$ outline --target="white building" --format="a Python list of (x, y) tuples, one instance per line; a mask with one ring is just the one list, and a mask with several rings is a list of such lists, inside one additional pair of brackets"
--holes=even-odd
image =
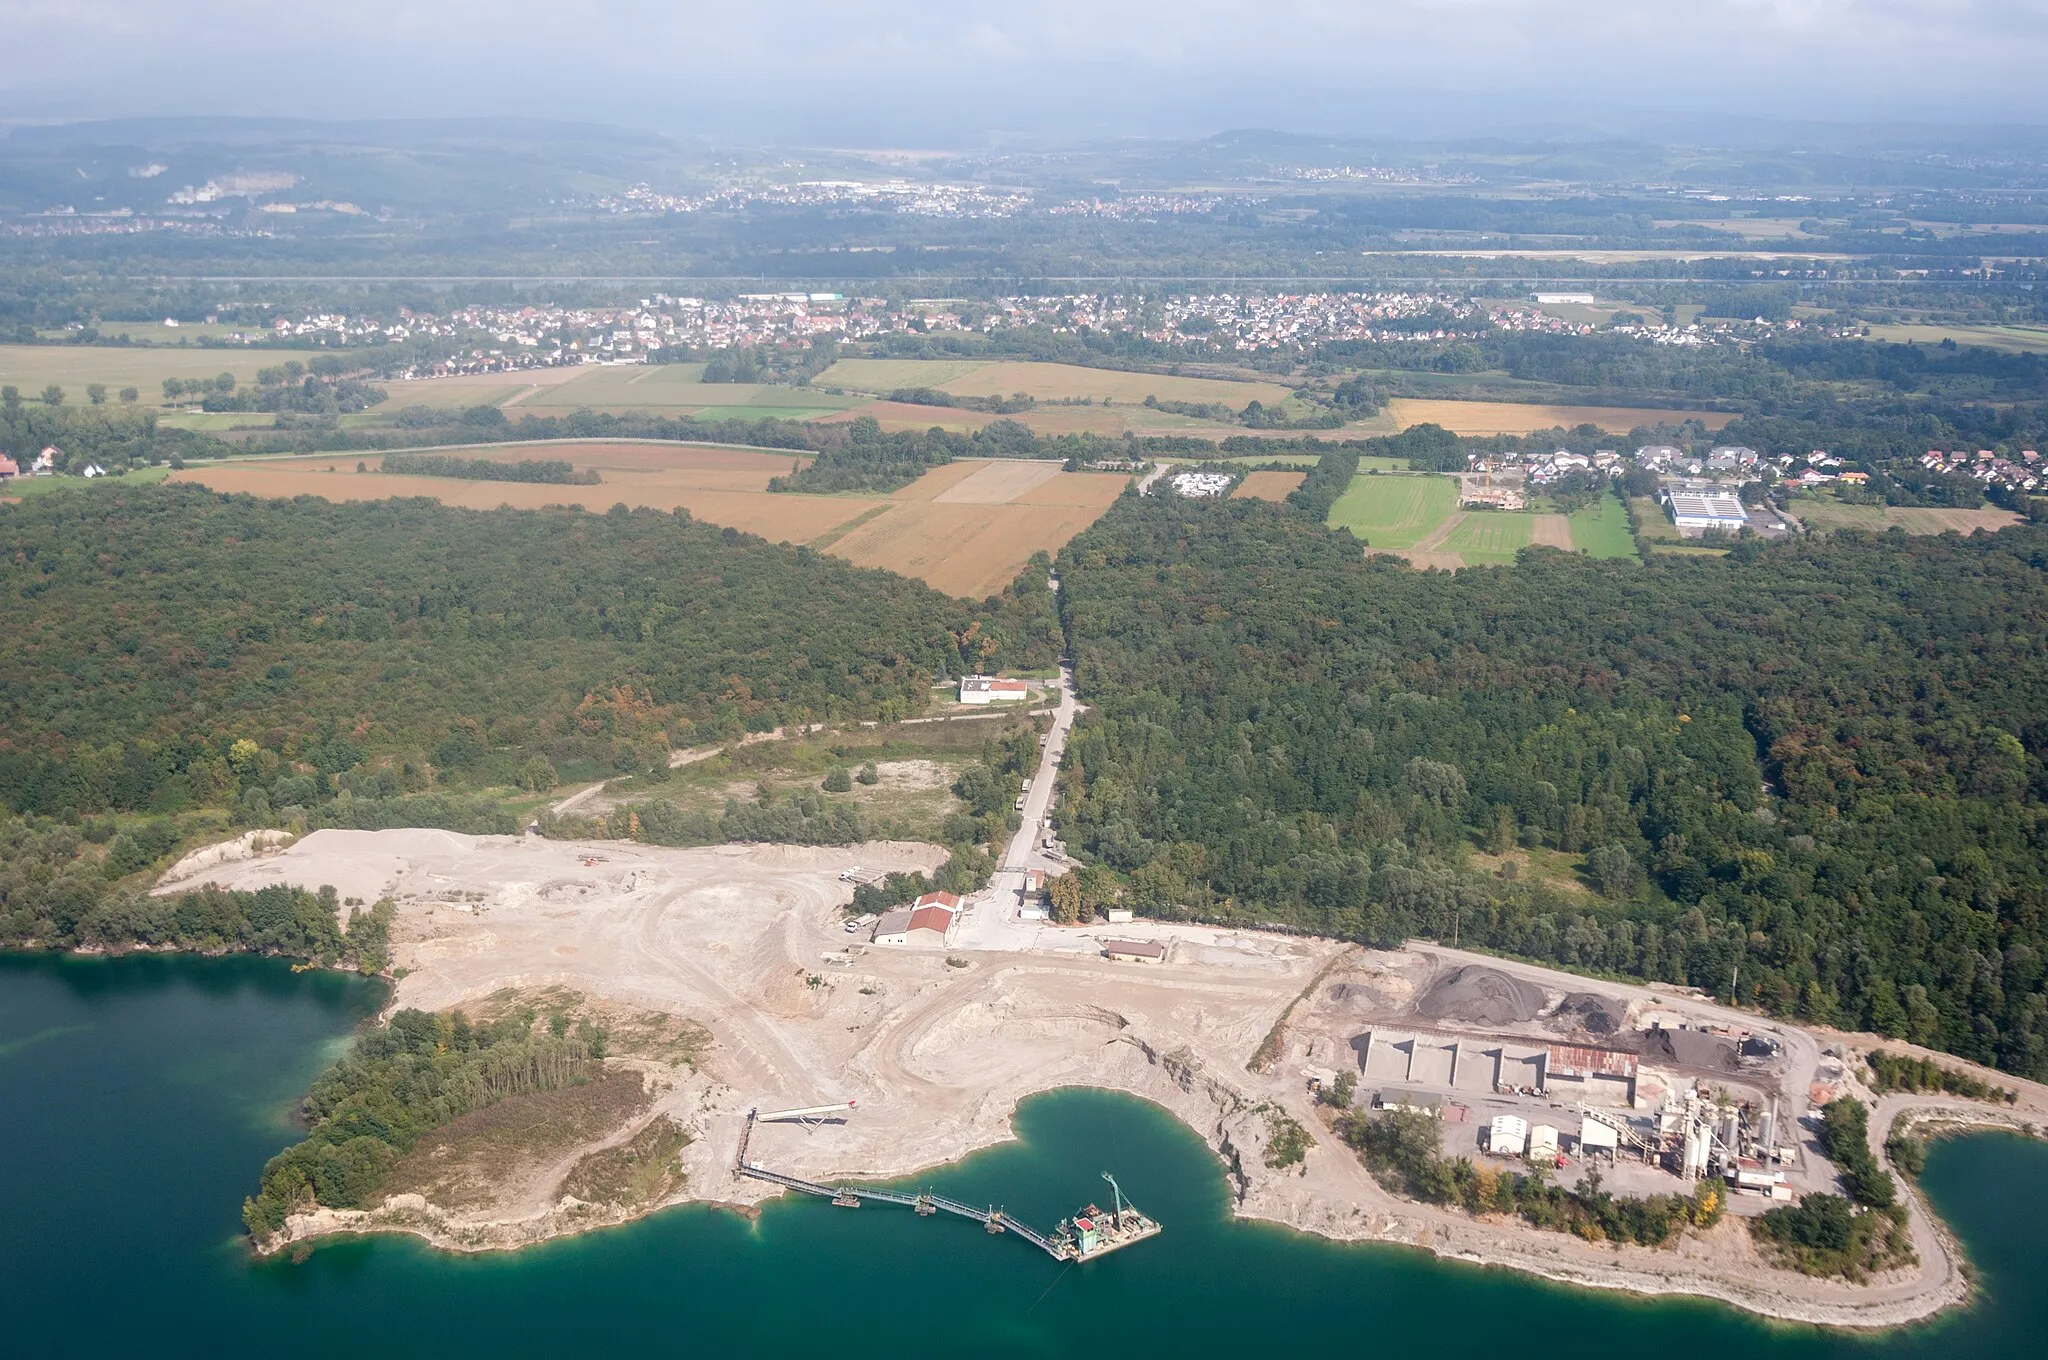
[(1553, 1126), (1538, 1124), (1530, 1127), (1527, 1157), (1533, 1163), (1555, 1163), (1559, 1153), (1559, 1131)]
[(1525, 1119), (1514, 1115), (1498, 1115), (1492, 1119), (1489, 1130), (1488, 1148), (1494, 1155), (1521, 1156), (1527, 1147), (1529, 1138), (1529, 1125)]
[(1736, 496), (1725, 490), (1674, 490), (1667, 493), (1666, 498), (1676, 526), (1680, 528), (1719, 529), (1731, 532), (1737, 531), (1749, 523), (1746, 511)]
[(1029, 686), (1025, 681), (981, 675), (962, 676), (959, 686), (959, 701), (968, 704), (986, 704), (998, 702), (1023, 702), (1029, 699)]

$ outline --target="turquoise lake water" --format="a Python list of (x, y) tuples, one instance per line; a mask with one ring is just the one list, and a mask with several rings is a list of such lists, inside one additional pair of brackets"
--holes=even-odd
[(2048, 1295), (2031, 1277), (2048, 1223), (2048, 1147), (2014, 1137), (1979, 1136), (1936, 1147), (1923, 1182), (1965, 1241), (1985, 1287), (1977, 1306), (1932, 1324), (1873, 1339), (1756, 1322), (1720, 1305), (1600, 1296), (1382, 1246), (1330, 1244), (1268, 1225), (1232, 1221), (1218, 1164), (1195, 1134), (1146, 1103), (1104, 1092), (1059, 1091), (1025, 1103), (1016, 1141), (923, 1179), (959, 1200), (996, 1203), (1042, 1227), (1102, 1194), (1105, 1169), (1167, 1232), (1115, 1257), (1070, 1268), (967, 1222), (872, 1206), (848, 1212), (814, 1200), (771, 1203), (756, 1223), (731, 1213), (686, 1207), (621, 1228), (511, 1254), (455, 1258), (399, 1237), (330, 1243), (302, 1263), (251, 1261), (241, 1243), (238, 1210), (266, 1158), (293, 1140), (291, 1107), (383, 994), (375, 984), (259, 960), (162, 959), (78, 960), (0, 955), (0, 1352), (8, 1355), (575, 1356), (609, 1351), (659, 1357), (748, 1347), (757, 1355), (899, 1356), (1236, 1355), (1305, 1346), (1342, 1352), (1441, 1350), (1514, 1360), (1607, 1355), (2006, 1357), (2048, 1353)]

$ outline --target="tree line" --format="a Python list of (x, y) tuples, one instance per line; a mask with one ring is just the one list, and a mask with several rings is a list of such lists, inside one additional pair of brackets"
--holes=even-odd
[(384, 456), (380, 464), (380, 472), (398, 475), (435, 476), (476, 480), (573, 485), (597, 485), (603, 480), (596, 469), (577, 469), (570, 461), (560, 459), (500, 460), (429, 454), (392, 453)]

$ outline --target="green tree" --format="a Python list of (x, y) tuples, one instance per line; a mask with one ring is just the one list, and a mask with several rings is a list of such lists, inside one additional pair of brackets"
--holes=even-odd
[(106, 402), (108, 389), (104, 383), (93, 382), (86, 385), (86, 393), (90, 406), (103, 406)]
[(834, 766), (827, 774), (822, 784), (824, 791), (834, 793), (845, 793), (851, 790), (853, 781), (847, 769), (843, 766)]
[(880, 781), (879, 769), (875, 762), (870, 761), (864, 763), (860, 768), (856, 777), (859, 783), (868, 786), (877, 785)]
[(65, 391), (60, 385), (52, 383), (45, 386), (41, 394), (41, 400), (45, 405), (53, 407), (61, 406), (65, 398)]
[(1354, 1102), (1357, 1084), (1357, 1075), (1352, 1071), (1347, 1069), (1338, 1072), (1328, 1090), (1329, 1104), (1340, 1110), (1350, 1110)]

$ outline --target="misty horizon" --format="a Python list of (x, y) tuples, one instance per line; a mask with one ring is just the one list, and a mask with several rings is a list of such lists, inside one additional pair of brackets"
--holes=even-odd
[(1044, 4), (1024, 18), (998, 8), (893, 0), (847, 5), (783, 4), (770, 20), (704, 8), (458, 0), (429, 12), (380, 0), (351, 7), (344, 21), (309, 29), (298, 15), (235, 0), (172, 6), (140, 0), (9, 0), (17, 51), (35, 54), (0, 77), (0, 121), (31, 123), (194, 116), (365, 118), (526, 117), (765, 141), (952, 147), (1006, 138), (1201, 137), (1234, 128), (1272, 128), (1332, 138), (1665, 134), (1724, 124), (1762, 134), (1787, 121), (1824, 128), (1874, 123), (1944, 128), (2048, 122), (2032, 85), (2048, 51), (2048, 11), (2037, 5), (1940, 0), (1793, 0), (1766, 6), (1723, 0), (1617, 16), (1606, 7), (1472, 0), (1451, 6), (1385, 2), (1342, 10), (1305, 0), (1266, 5)]

